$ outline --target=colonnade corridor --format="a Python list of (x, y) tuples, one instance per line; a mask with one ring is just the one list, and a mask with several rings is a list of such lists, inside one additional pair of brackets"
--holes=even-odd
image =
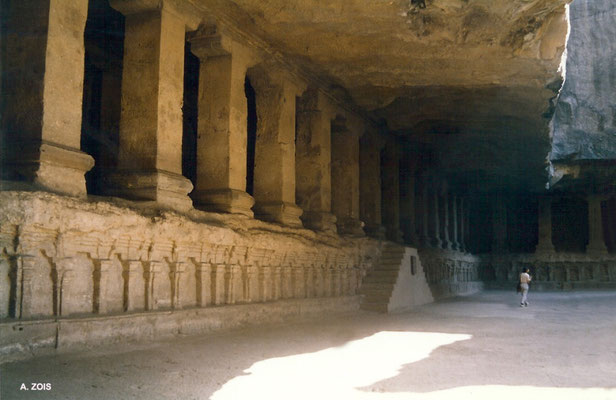
[[(3, 399), (281, 399), (616, 399), (614, 375), (616, 368), (616, 293), (604, 291), (533, 292), (531, 288), (529, 308), (519, 308), (515, 291), (486, 291), (468, 296), (450, 298), (415, 308), (412, 312), (386, 315), (363, 311), (314, 319), (297, 319), (283, 323), (241, 328), (211, 335), (137, 344), (121, 343), (103, 348), (47, 356), (3, 364), (0, 373)], [(20, 390), (22, 383), (30, 390), (32, 383), (49, 383), (52, 389), (44, 391)]]

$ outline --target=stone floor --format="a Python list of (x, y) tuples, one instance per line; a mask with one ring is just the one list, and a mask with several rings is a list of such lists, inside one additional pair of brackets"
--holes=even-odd
[[(463, 398), (510, 399), (616, 399), (616, 292), (577, 292), (531, 293), (529, 308), (520, 308), (514, 292), (491, 291), (472, 296), (456, 298), (420, 307), (410, 314), (384, 315), (363, 312), (341, 317), (264, 326), (201, 337), (182, 337), (173, 341), (136, 345), (119, 345), (112, 349), (44, 357), (1, 365), (1, 399), (236, 399), (459, 399)], [(49, 391), (19, 391), (22, 383), (30, 389), (32, 383), (51, 383)]]

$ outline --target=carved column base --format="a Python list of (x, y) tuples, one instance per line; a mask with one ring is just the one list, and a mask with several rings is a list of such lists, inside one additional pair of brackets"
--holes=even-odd
[(301, 218), (305, 227), (312, 230), (325, 232), (337, 233), (336, 221), (336, 217), (332, 214), (327, 212), (315, 211), (304, 211)]
[(367, 235), (368, 236), (377, 239), (384, 239), (385, 237), (386, 232), (385, 227), (380, 224), (367, 224), (364, 226), (364, 230)]
[(2, 171), (2, 179), (8, 182), (2, 182), (2, 190), (18, 189), (20, 185), (16, 182), (22, 182), (21, 187), (48, 191), (75, 196), (86, 196), (86, 190), (85, 173), (93, 167), (95, 161), (91, 156), (76, 149), (66, 147), (43, 141), (39, 142), (6, 143), (2, 146), (3, 150), (1, 156), (3, 160)]
[(193, 192), (192, 197), (196, 207), (208, 211), (245, 215), (252, 218), (254, 214), (251, 208), (254, 204), (254, 199), (247, 193), (243, 191), (234, 189), (224, 188), (223, 189), (201, 190)]
[(349, 217), (344, 217), (342, 218), (338, 218), (337, 224), (338, 230), (340, 234), (348, 235), (356, 237), (362, 237), (366, 235), (363, 229), (364, 223), (358, 219)]
[(141, 171), (123, 170), (112, 173), (108, 176), (107, 180), (109, 184), (109, 194), (130, 199), (137, 200), (154, 201), (161, 206), (166, 207), (180, 211), (186, 211), (192, 208), (192, 201), (187, 195), (193, 188), (192, 183), (186, 178), (177, 174), (159, 170)]
[(255, 208), (254, 206), (255, 217), (264, 221), (277, 223), (292, 227), (302, 227), (302, 223), (299, 217), (302, 215), (302, 209), (295, 205), (295, 204), (283, 202), (270, 202), (266, 203), (256, 203)]
[(586, 253), (588, 254), (597, 255), (604, 255), (608, 254), (608, 250), (604, 243), (598, 242), (600, 243), (595, 243), (587, 245), (586, 249)]
[(442, 248), (443, 244), (443, 243), (440, 239), (436, 238), (431, 238), (429, 243), (429, 247), (438, 249)]
[(551, 254), (555, 253), (555, 249), (552, 243), (541, 243), (537, 245), (535, 250), (535, 254)]
[(403, 233), (398, 228), (386, 227), (386, 238), (390, 240), (397, 243), (402, 243), (403, 241)]

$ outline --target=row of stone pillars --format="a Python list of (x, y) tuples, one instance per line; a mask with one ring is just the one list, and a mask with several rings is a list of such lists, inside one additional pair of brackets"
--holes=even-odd
[[(608, 252), (604, 237), (602, 218), (601, 203), (606, 197), (599, 195), (590, 195), (587, 197), (588, 203), (588, 244), (586, 247), (586, 253), (595, 254), (607, 254)], [(552, 196), (540, 196), (538, 203), (538, 243), (535, 252), (545, 254), (555, 253), (555, 249), (552, 240)]]
[[(341, 108), (324, 93), (284, 70), (263, 61), (263, 57), (215, 28), (197, 30), (201, 21), (198, 10), (176, 7), (176, 2), (111, 0), (109, 4), (125, 16), (125, 28), (118, 163), (114, 171), (105, 175), (104, 194), (139, 200), (152, 201), (159, 206), (185, 211), (194, 205), (205, 210), (241, 214), (296, 227), (303, 225), (312, 229), (362, 235), (363, 219), (369, 232), (378, 236), (382, 230), (381, 212), (392, 239), (399, 240), (398, 156), (395, 141), (385, 140), (360, 117)], [(86, 196), (85, 173), (93, 167), (94, 159), (80, 149), (84, 68), (84, 31), (88, 10), (88, 0), (62, 1), (34, 0), (26, 2), (13, 2), (4, 7), (7, 33), (2, 57), (4, 73), (3, 86), (3, 183), (26, 182), (39, 189), (77, 196)], [(200, 60), (197, 155), (196, 185), (182, 175), (182, 117), (184, 54), (187, 32), (193, 52)], [(258, 119), (255, 152), (253, 197), (246, 192), (247, 162), (247, 103), (244, 84), (247, 76), (255, 90)], [(388, 202), (381, 205), (381, 182), (386, 187)], [(387, 160), (381, 163), (381, 151)]]
[(468, 202), (465, 198), (454, 193), (450, 193), (446, 185), (433, 185), (427, 177), (423, 177), (420, 181), (420, 185), (417, 192), (417, 220), (418, 224), (416, 228), (418, 245), (422, 247), (443, 249), (464, 252), (468, 252), (469, 224), (469, 211)]

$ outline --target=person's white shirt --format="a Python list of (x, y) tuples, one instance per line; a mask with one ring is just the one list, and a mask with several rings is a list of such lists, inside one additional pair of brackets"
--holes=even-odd
[(531, 278), (529, 274), (525, 272), (524, 272), (520, 274), (520, 283), (526, 283), (526, 284), (530, 282), (531, 280)]

